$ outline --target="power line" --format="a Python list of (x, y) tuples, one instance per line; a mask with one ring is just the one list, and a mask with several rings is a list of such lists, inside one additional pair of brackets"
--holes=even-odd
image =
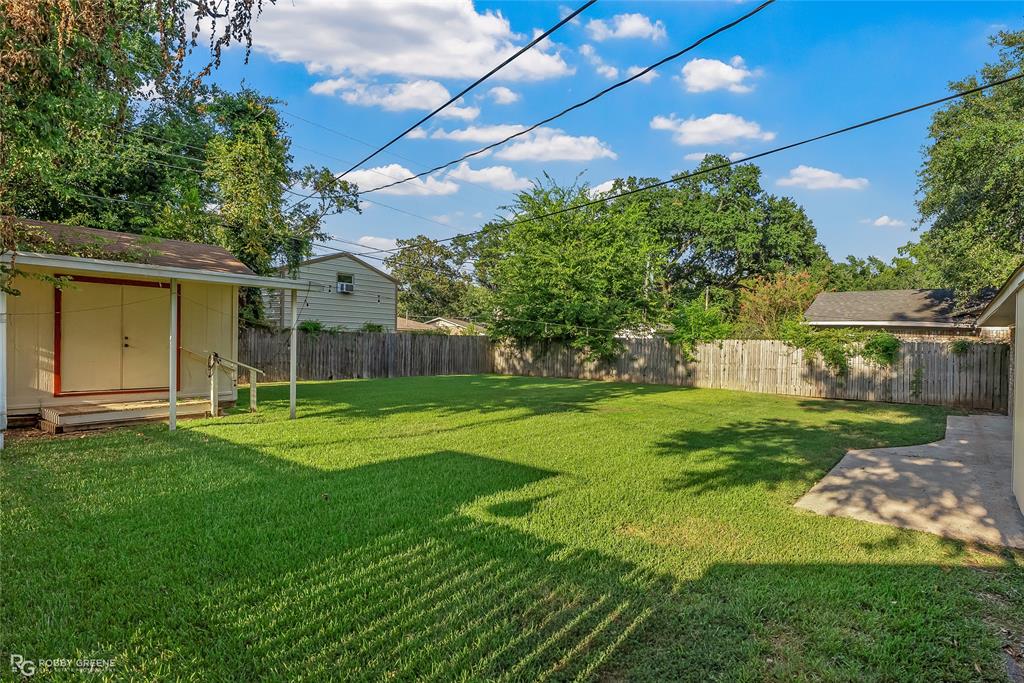
[[(614, 195), (607, 195), (579, 204), (538, 215), (505, 222), (501, 227), (508, 227), (540, 220), (646, 191), (730, 167), (842, 134), (957, 99), (1024, 78), (1024, 73), (982, 85), (858, 123), (764, 151), (752, 155), (688, 173), (674, 176), (668, 179), (624, 191)], [(435, 243), (447, 242), (463, 237), (468, 237), (486, 232), (486, 227), (476, 231), (454, 235), (450, 237), (431, 241)], [(394, 248), (391, 252), (400, 251), (404, 248)]]
[(589, 104), (609, 93), (638, 79), (657, 68), (691, 51), (710, 39), (732, 28), (753, 16), (775, 2), (775, 0), (767, 0), (749, 12), (709, 33), (685, 48), (667, 56), (633, 75), (601, 90), (594, 95), (505, 138), (443, 164), (401, 180), (365, 191), (366, 193), (378, 191), (428, 175), (486, 152), (528, 133), (573, 111)]
[(433, 117), (495, 74), (569, 22), (594, 4), (597, 0), (589, 0), (572, 12), (564, 17), (560, 21), (492, 69), (435, 109), (366, 157), (354, 164), (339, 177), (343, 177), (382, 152), (406, 135)]

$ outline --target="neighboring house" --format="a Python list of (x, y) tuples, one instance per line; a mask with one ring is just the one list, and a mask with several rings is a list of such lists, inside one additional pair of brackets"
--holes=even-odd
[(397, 332), (436, 332), (438, 331), (437, 327), (421, 322), (409, 319), (399, 316), (397, 319)]
[(979, 325), (994, 326), (1005, 326), (1013, 329), (1014, 345), (1012, 352), (1013, 361), (1010, 365), (1011, 404), (1010, 409), (1013, 433), (1012, 442), (1013, 456), (1011, 470), (1011, 479), (1014, 493), (1023, 514), (1024, 512), (1024, 334), (1021, 334), (1021, 326), (1024, 322), (1024, 264), (1009, 279), (982, 312), (978, 319)]
[[(25, 422), (42, 416), (45, 426), (59, 432), (65, 425), (166, 418), (179, 398), (200, 400), (185, 401), (174, 414), (200, 414), (209, 409), (211, 383), (206, 371), (210, 354), (237, 360), (239, 287), (298, 288), (296, 281), (257, 276), (222, 247), (172, 240), (154, 240), (130, 234), (19, 219), (18, 223), (41, 231), (53, 241), (52, 250), (65, 253), (16, 253), (16, 266), (23, 271), (66, 281), (59, 289), (50, 281), (22, 275), (15, 283), (19, 296), (0, 293), (0, 430), (5, 429), (9, 415)], [(225, 370), (217, 392), (222, 401), (236, 401), (236, 388)], [(88, 258), (70, 255), (85, 250), (108, 258)]]
[(455, 318), (441, 317), (435, 317), (425, 323), (437, 329), (447, 330), (449, 334), (462, 335), (482, 335), (486, 333), (486, 326), (482, 324)]
[(909, 289), (896, 290), (825, 292), (819, 294), (805, 312), (805, 317), (809, 325), (816, 327), (845, 327), (870, 328), (888, 331), (902, 338), (938, 340), (945, 338), (975, 337), (1002, 341), (1009, 337), (1006, 327), (977, 326), (977, 306), (967, 312), (957, 311), (953, 289)]
[[(397, 330), (397, 280), (383, 271), (348, 253), (337, 253), (308, 260), (299, 266), (294, 278), (304, 284), (299, 296), (298, 321), (316, 320), (329, 327), (352, 331), (360, 330), (367, 323), (381, 326), (389, 333)], [(282, 327), (286, 327), (291, 316), (288, 302), (277, 292), (264, 295), (267, 317)]]

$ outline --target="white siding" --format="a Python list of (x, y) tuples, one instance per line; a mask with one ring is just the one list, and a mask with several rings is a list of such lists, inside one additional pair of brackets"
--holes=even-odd
[(1013, 489), (1022, 513), (1024, 513), (1024, 324), (1024, 286), (1016, 292), (1016, 313), (1015, 342), (1013, 370), (1015, 374), (1011, 412), (1013, 423), (1013, 454), (1012, 475)]
[[(356, 259), (344, 254), (305, 264), (299, 270), (297, 280), (310, 283), (308, 290), (299, 290), (298, 297), (300, 306), (299, 321), (318, 320), (328, 327), (337, 327), (347, 330), (358, 330), (367, 322), (382, 325), (388, 333), (396, 331), (397, 287), (393, 281)], [(290, 304), (286, 295), (283, 302), (280, 292), (264, 293), (267, 319), (283, 327), (290, 321)], [(335, 291), (338, 273), (353, 275), (354, 292), (350, 294), (339, 294)]]

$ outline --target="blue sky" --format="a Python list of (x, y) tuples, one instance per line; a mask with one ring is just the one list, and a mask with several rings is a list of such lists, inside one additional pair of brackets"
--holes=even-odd
[[(388, 246), (394, 238), (422, 234), (437, 238), (476, 228), (512, 198), (515, 189), (544, 172), (565, 183), (580, 175), (593, 185), (628, 175), (660, 177), (695, 167), (700, 153), (749, 154), (944, 95), (949, 81), (968, 75), (996, 57), (986, 38), (998, 29), (1024, 26), (1024, 2), (779, 2), (658, 71), (659, 76), (645, 83), (634, 82), (551, 125), (555, 129), (524, 137), (465, 167), (401, 186), (407, 194), (372, 193), (369, 197), (429, 221), (377, 205), (328, 221), (334, 236), (374, 247)], [(342, 170), (391, 137), (529, 40), (535, 30), (549, 28), (576, 2), (362, 2), (354, 0), (280, 0), (255, 24), (255, 48), (246, 66), (235, 48), (213, 80), (232, 90), (245, 83), (284, 101), (296, 160)], [(497, 127), (530, 124), (624, 77), (631, 66), (646, 66), (753, 8), (754, 4), (731, 2), (617, 2), (601, 0), (529, 54), (470, 94), (448, 117), (434, 117), (417, 138), (403, 140), (352, 176), (363, 190), (458, 157), (492, 140)], [(926, 110), (841, 137), (758, 160), (766, 190), (791, 196), (806, 208), (832, 258), (875, 255), (888, 259), (916, 233), (915, 190), (930, 113)], [(296, 116), (341, 132), (343, 136), (309, 124)]]

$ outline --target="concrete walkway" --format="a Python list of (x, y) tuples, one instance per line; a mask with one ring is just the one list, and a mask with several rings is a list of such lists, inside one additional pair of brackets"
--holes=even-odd
[(1024, 519), (1011, 492), (1011, 426), (1009, 418), (1002, 416), (949, 416), (947, 420), (946, 436), (942, 441), (916, 446), (849, 451), (831, 471), (795, 504), (799, 507), (826, 515), (841, 516), (928, 532), (959, 540), (1024, 549)]

